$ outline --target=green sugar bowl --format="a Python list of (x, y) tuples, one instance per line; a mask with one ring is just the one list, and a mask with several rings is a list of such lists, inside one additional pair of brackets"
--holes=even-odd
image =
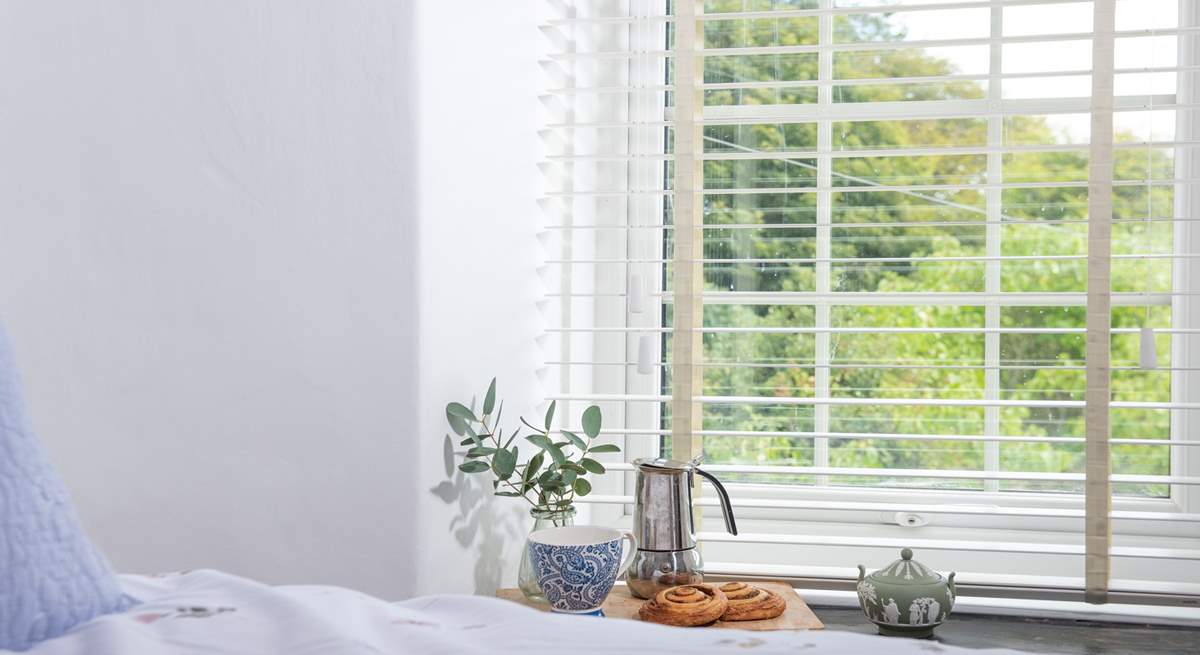
[(876, 625), (881, 635), (921, 638), (932, 637), (934, 629), (949, 616), (955, 600), (956, 592), (953, 573), (945, 577), (914, 560), (912, 549), (904, 548), (901, 552), (901, 557), (884, 568), (868, 575), (865, 566), (860, 564), (857, 591), (861, 608), (868, 619)]

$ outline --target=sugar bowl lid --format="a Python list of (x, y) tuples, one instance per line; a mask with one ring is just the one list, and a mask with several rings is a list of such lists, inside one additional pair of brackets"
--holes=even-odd
[(868, 577), (875, 581), (900, 585), (912, 585), (934, 583), (943, 581), (942, 575), (930, 569), (913, 559), (913, 551), (909, 548), (902, 548), (901, 553), (901, 558), (881, 569), (872, 573)]

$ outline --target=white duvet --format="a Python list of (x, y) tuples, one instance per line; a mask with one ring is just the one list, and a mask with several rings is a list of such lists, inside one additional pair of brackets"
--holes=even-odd
[(439, 654), (652, 653), (657, 655), (710, 653), (791, 654), (954, 653), (1000, 653), (1013, 651), (957, 649), (933, 642), (824, 631), (789, 633), (754, 633), (738, 631), (671, 628), (632, 621), (551, 615), (497, 599), (473, 596), (441, 595), (389, 603), (346, 589), (321, 586), (269, 586), (213, 570), (158, 576), (121, 576), (125, 591), (141, 602), (128, 612), (100, 617), (31, 650), (36, 655), (165, 655), (182, 654), (231, 655), (273, 654), (302, 655), (427, 653)]

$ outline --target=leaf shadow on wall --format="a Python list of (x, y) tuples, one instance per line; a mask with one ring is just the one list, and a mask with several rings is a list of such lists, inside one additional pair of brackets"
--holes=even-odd
[(492, 595), (501, 586), (507, 567), (511, 566), (514, 578), (519, 558), (505, 558), (509, 544), (523, 545), (521, 508), (509, 503), (499, 503), (488, 486), (490, 477), (483, 475), (467, 475), (458, 470), (454, 442), (448, 433), (444, 438), (443, 451), (446, 479), (430, 489), (431, 493), (447, 505), (453, 505), (457, 510), (447, 528), (461, 547), (475, 554), (474, 581), (476, 594)]

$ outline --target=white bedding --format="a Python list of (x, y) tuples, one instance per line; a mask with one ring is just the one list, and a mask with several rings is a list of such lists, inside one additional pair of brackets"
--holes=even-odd
[(272, 654), (305, 655), (423, 653), (446, 654), (616, 653), (695, 654), (712, 652), (768, 654), (802, 652), (820, 654), (988, 653), (995, 655), (1014, 651), (957, 649), (933, 642), (824, 631), (793, 633), (755, 633), (736, 631), (671, 628), (632, 621), (549, 615), (505, 601), (485, 597), (446, 595), (422, 597), (392, 604), (350, 590), (323, 586), (269, 586), (220, 572), (207, 570), (153, 577), (122, 575), (124, 591), (141, 602), (128, 612), (100, 617), (31, 650), (36, 655), (89, 655), (180, 654), (231, 655)]

